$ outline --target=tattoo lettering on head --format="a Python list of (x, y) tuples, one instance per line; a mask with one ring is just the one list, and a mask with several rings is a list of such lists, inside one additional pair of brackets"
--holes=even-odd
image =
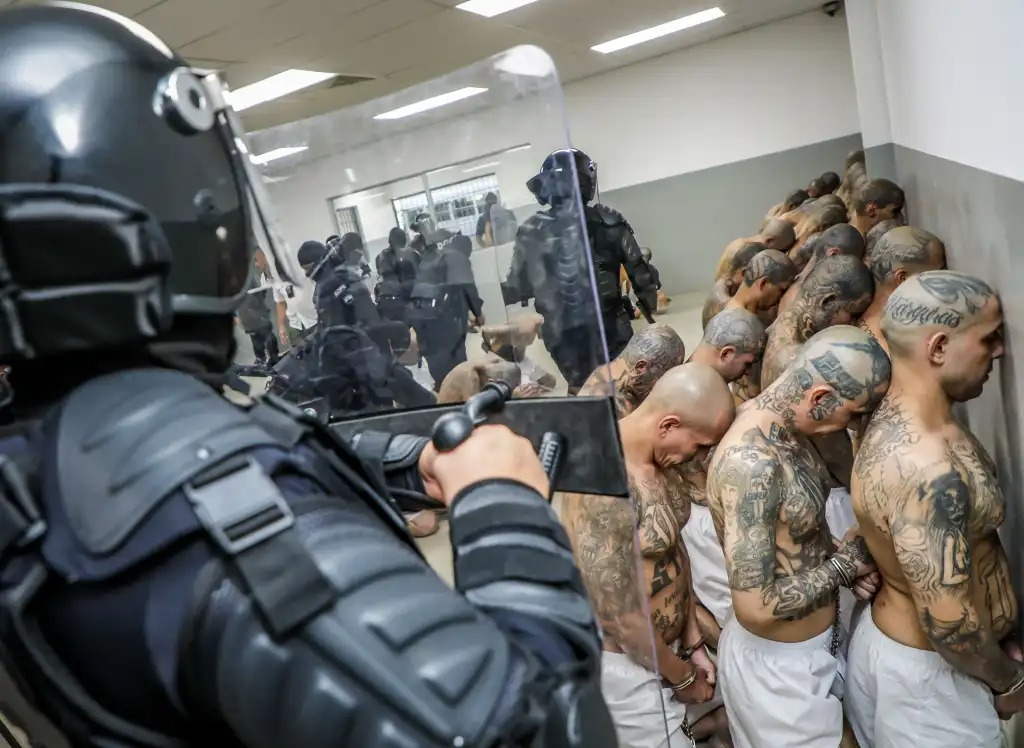
[(743, 309), (727, 309), (714, 316), (706, 326), (703, 341), (718, 349), (730, 346), (735, 348), (739, 354), (760, 353), (764, 347), (766, 334), (764, 325), (755, 315)]
[(894, 292), (887, 303), (882, 321), (882, 329), (891, 345), (901, 346), (900, 334), (904, 328), (912, 328), (922, 326), (934, 326), (957, 329), (980, 312), (995, 295), (990, 286), (977, 278), (950, 271), (927, 271), (910, 278)]
[(949, 308), (942, 308), (916, 303), (909, 298), (893, 297), (888, 301), (885, 314), (895, 323), (906, 326), (916, 325), (925, 326), (938, 326), (957, 329), (965, 318), (964, 314)]
[(927, 267), (934, 259), (929, 248), (938, 244), (938, 238), (928, 232), (914, 227), (897, 227), (884, 234), (878, 241), (872, 254), (871, 268), (876, 281), (880, 283), (888, 282), (895, 271), (901, 269), (913, 270)]
[(859, 400), (866, 392), (865, 385), (850, 375), (834, 353), (827, 350), (823, 355), (810, 359), (810, 362), (821, 375), (825, 382), (835, 389), (844, 400), (853, 402)]

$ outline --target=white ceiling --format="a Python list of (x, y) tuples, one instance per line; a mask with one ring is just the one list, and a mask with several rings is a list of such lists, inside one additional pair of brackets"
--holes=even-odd
[[(252, 131), (371, 100), (441, 75), (517, 45), (534, 44), (547, 50), (555, 60), (565, 83), (817, 8), (822, 0), (543, 0), (490, 19), (453, 8), (462, 0), (92, 0), (96, 4), (136, 18), (197, 65), (225, 70), (232, 87), (240, 87), (293, 67), (374, 78), (351, 86), (312, 89), (250, 109), (242, 116)], [(591, 51), (590, 46), (716, 5), (728, 13), (722, 19), (617, 53), (604, 55)], [(0, 0), (0, 7), (35, 3), (40, 0)]]

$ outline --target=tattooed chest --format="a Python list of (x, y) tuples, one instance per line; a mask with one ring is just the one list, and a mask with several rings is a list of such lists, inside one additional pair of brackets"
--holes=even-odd
[(647, 482), (641, 486), (634, 483), (633, 496), (637, 513), (637, 525), (641, 554), (646, 558), (661, 558), (674, 549), (679, 541), (681, 529), (689, 517), (690, 503), (682, 488), (682, 479), (678, 474), (655, 481)]

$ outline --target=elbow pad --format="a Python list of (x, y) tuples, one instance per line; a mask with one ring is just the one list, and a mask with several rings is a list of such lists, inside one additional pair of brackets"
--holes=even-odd
[(200, 602), (182, 660), (187, 704), (203, 706), (200, 713), (226, 725), (247, 748), (336, 748), (343, 745), (364, 748), (489, 748), (512, 745), (534, 748), (615, 748), (615, 732), (600, 694), (596, 676), (544, 669), (482, 612), (450, 588), (411, 550), (362, 507), (339, 499), (330, 510), (298, 516), (296, 530), (338, 593), (337, 602), (291, 636), (277, 640), (268, 635), (248, 598), (223, 575)]
[(455, 498), (450, 508), (450, 518), (456, 586), (477, 607), (486, 611), (510, 611), (538, 618), (554, 628), (577, 651), (581, 665), (596, 672), (600, 660), (601, 638), (593, 613), (565, 531), (550, 505), (532, 489), (515, 481), (495, 480), (473, 485)]

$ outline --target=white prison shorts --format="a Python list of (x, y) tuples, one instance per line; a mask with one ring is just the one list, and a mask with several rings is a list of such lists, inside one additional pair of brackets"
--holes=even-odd
[(955, 670), (938, 653), (909, 647), (892, 640), (876, 627), (868, 606), (859, 616), (849, 650), (849, 667), (846, 684), (847, 717), (862, 748), (997, 748), (1003, 745), (1000, 722), (994, 708), (992, 692), (979, 681)]
[(843, 714), (841, 700), (831, 692), (838, 673), (838, 661), (829, 653), (833, 631), (831, 626), (823, 633), (805, 642), (785, 643), (764, 639), (749, 632), (733, 617), (723, 631), (718, 649), (719, 683), (729, 717), (730, 729), (736, 748), (838, 748), (843, 736)]
[(857, 521), (853, 510), (851, 493), (845, 488), (834, 488), (830, 492), (826, 502), (826, 520), (831, 533), (835, 538), (842, 540), (849, 529), (855, 525)]
[(674, 700), (672, 689), (663, 686), (660, 678), (625, 654), (602, 652), (602, 693), (614, 722), (620, 748), (690, 748), (690, 742), (682, 730), (682, 723), (693, 724), (722, 705), (721, 697), (717, 691), (711, 701), (698, 705), (687, 706)]
[(731, 615), (732, 609), (731, 591), (728, 582), (724, 554), (715, 530), (711, 512), (708, 507), (692, 503), (690, 517), (683, 529), (682, 536), (690, 560), (692, 585), (698, 601), (711, 612), (719, 625), (723, 627)]

